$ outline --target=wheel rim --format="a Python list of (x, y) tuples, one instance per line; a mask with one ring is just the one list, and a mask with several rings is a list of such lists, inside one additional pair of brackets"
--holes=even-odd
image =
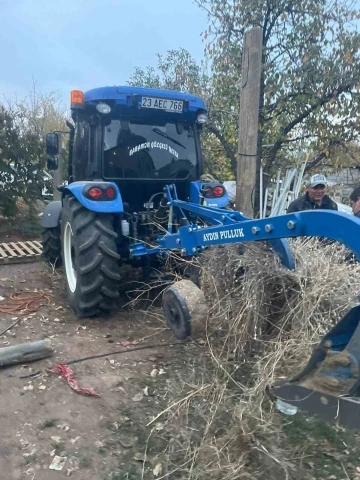
[(64, 253), (64, 259), (66, 275), (69, 288), (72, 293), (74, 293), (76, 289), (77, 281), (76, 270), (74, 267), (74, 250), (72, 242), (73, 233), (69, 222), (67, 222), (65, 226), (64, 233), (63, 243)]

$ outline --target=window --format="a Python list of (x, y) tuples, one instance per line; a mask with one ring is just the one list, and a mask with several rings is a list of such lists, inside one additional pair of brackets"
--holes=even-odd
[(120, 119), (112, 120), (110, 124), (104, 127), (104, 177), (110, 179), (122, 179), (126, 178), (164, 180), (186, 179), (195, 175), (197, 163), (196, 149), (193, 126), (182, 123), (168, 123), (161, 125), (155, 125), (143, 124), (137, 121), (131, 121)]

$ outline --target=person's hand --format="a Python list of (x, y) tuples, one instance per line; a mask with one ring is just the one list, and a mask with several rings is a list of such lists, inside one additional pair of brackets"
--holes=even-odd
[(352, 208), (353, 214), (356, 215), (360, 210), (360, 198), (358, 199), (357, 200), (357, 201), (353, 203)]

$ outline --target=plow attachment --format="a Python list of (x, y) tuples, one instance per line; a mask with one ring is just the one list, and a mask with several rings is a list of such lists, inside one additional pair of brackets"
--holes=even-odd
[(308, 412), (319, 416), (329, 421), (333, 421), (342, 426), (350, 428), (360, 429), (360, 309), (360, 304), (350, 310), (345, 316), (320, 342), (316, 347), (306, 367), (298, 374), (291, 379), (268, 387), (269, 395)]
[[(172, 208), (170, 216), (168, 232), (160, 238), (158, 246), (149, 248), (139, 243), (132, 246), (132, 256), (139, 256), (178, 250), (184, 256), (197, 255), (210, 246), (263, 241), (268, 242), (279, 257), (283, 266), (291, 270), (295, 268), (295, 262), (290, 249), (285, 239), (297, 237), (321, 237), (341, 243), (351, 250), (355, 257), (360, 261), (360, 219), (343, 213), (323, 210), (298, 212), (275, 217), (259, 219), (248, 219), (239, 212), (207, 207), (178, 200), (175, 186), (165, 186), (167, 202)], [(269, 395), (299, 408), (349, 427), (360, 428), (360, 415), (356, 415), (356, 409), (360, 414), (360, 304), (348, 312), (345, 316), (323, 339), (316, 348), (303, 371), (291, 379), (268, 387)], [(164, 312), (169, 326), (177, 338), (184, 339), (192, 335), (192, 315), (200, 301), (188, 301), (185, 288), (170, 287), (163, 295)], [(179, 216), (182, 220), (182, 226), (173, 232), (174, 211), (180, 212)], [(194, 218), (201, 218), (205, 224), (192, 223)], [(193, 317), (204, 318), (203, 313)]]

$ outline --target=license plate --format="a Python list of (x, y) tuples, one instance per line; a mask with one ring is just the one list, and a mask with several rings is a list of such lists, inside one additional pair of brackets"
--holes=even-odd
[(141, 108), (148, 108), (164, 110), (174, 112), (181, 113), (183, 110), (183, 101), (178, 101), (167, 99), (158, 98), (152, 97), (142, 97), (141, 102)]

